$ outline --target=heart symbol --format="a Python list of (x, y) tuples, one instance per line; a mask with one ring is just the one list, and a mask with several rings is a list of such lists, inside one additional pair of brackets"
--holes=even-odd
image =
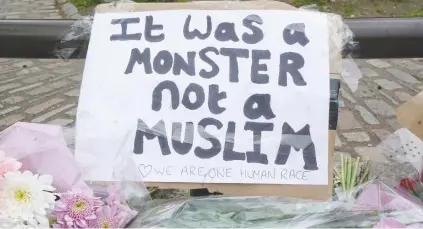
[(153, 166), (149, 165), (140, 164), (138, 168), (142, 176), (144, 177), (148, 176), (151, 172), (152, 171), (152, 167)]

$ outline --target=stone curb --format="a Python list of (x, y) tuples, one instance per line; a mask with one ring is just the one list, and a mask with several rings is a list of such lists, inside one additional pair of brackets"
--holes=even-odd
[(56, 2), (59, 8), (67, 19), (80, 19), (83, 17), (79, 14), (78, 10), (72, 3), (68, 2), (68, 0), (56, 0)]

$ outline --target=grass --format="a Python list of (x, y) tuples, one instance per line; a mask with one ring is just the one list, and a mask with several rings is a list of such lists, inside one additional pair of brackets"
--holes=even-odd
[(85, 14), (89, 12), (89, 9), (99, 4), (103, 3), (103, 1), (101, 0), (71, 0), (71, 2), (78, 10), (80, 12), (83, 14)]
[(423, 17), (423, 8), (419, 8), (421, 9), (414, 11), (405, 13), (403, 16), (406, 17)]
[[(85, 14), (89, 13), (90, 9), (94, 8), (95, 6), (106, 2), (103, 0), (70, 0), (71, 3), (78, 9), (80, 13)], [(144, 3), (151, 2), (185, 2), (189, 0), (132, 0), (135, 2), (141, 3), (146, 2)]]
[(350, 16), (354, 13), (354, 9), (350, 6), (344, 6), (344, 15), (349, 16)]
[[(350, 0), (281, 0), (282, 2), (286, 2), (296, 7), (311, 5), (316, 4), (321, 12), (330, 12), (338, 14), (345, 17), (349, 17), (385, 16), (414, 17), (423, 17), (423, 0)], [(105, 0), (69, 0), (76, 6), (81, 14), (89, 14), (90, 12), (96, 5), (104, 3)], [(186, 2), (191, 0), (132, 0), (135, 2)]]
[(350, 16), (354, 13), (354, 9), (350, 6), (345, 6), (343, 7), (344, 15), (346, 16)]
[(293, 6), (298, 7), (303, 6), (317, 4), (315, 5), (321, 6), (325, 5), (329, 3), (329, 0), (293, 0), (292, 3)]
[(303, 6), (312, 5), (314, 4), (318, 6), (320, 11), (321, 9), (325, 7), (336, 8), (341, 12), (343, 16), (349, 16), (353, 15), (354, 11), (354, 9), (351, 4), (350, 4), (346, 2), (340, 2), (334, 1), (336, 2), (331, 2), (328, 0), (293, 0), (290, 2), (293, 6), (298, 7)]

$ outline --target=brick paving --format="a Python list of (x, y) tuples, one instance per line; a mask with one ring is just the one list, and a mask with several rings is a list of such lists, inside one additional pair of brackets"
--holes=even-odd
[(0, 11), (0, 19), (60, 19), (62, 18), (59, 13), (59, 10), (56, 9), (56, 2), (53, 0), (1, 0)]
[(83, 60), (61, 61), (63, 60), (34, 60), (12, 59), (0, 59), (0, 128), (3, 129), (17, 121), (27, 121), (41, 123), (50, 123), (68, 125), (74, 125), (78, 95), (82, 76), (83, 64)]
[[(396, 107), (418, 93), (423, 90), (423, 59), (393, 59), (391, 60), (355, 60), (363, 74), (359, 81), (357, 90), (353, 91), (343, 82), (340, 97), (339, 123), (336, 140), (336, 151), (365, 157), (369, 157), (375, 146), (387, 136), (399, 128), (395, 115)], [(25, 121), (73, 126), (74, 123), (83, 67), (83, 60), (73, 60), (69, 61), (55, 60), (0, 59), (0, 131), (17, 121)], [(59, 12), (55, 8), (54, 0), (1, 0), (4, 7), (0, 13), (0, 19), (26, 18), (61, 18)]]
[(423, 90), (423, 59), (391, 59), (387, 60), (355, 60), (362, 73), (362, 77), (359, 81), (357, 89), (353, 92), (344, 81), (341, 86), (340, 95), (340, 104), (338, 126), (335, 149), (336, 151), (366, 158), (371, 157), (375, 151), (374, 147), (400, 127), (396, 119), (396, 108), (401, 104)]
[[(21, 59), (0, 59), (0, 130), (5, 128), (18, 121), (25, 121), (43, 123), (51, 123), (71, 126), (75, 124), (76, 109), (83, 68), (84, 60), (75, 60), (65, 61), (61, 60)], [(2, 0), (0, 7), (0, 19), (62, 19), (60, 12), (56, 7), (56, 2), (53, 0)]]

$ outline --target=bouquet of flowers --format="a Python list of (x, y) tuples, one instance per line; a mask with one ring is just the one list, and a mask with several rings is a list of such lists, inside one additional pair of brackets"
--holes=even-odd
[(334, 166), (334, 177), (333, 181), (334, 181), (333, 187), (335, 192), (338, 196), (338, 198), (346, 198), (351, 192), (353, 190), (357, 187), (362, 185), (368, 182), (370, 173), (371, 161), (360, 161), (360, 158), (345, 157), (341, 154), (341, 162), (339, 168), (336, 166)]
[(385, 153), (386, 157), (392, 161), (391, 166), (393, 168), (397, 167), (401, 168), (400, 171), (395, 171), (398, 175), (393, 179), (395, 188), (404, 195), (411, 196), (419, 201), (423, 203), (423, 141), (420, 139), (407, 129), (400, 129), (390, 136), (379, 145), (380, 150)]
[[(58, 228), (124, 228), (139, 212), (128, 205), (128, 196), (119, 182), (106, 186), (94, 186), (81, 180), (81, 173), (61, 134), (61, 129), (57, 126), (23, 123), (18, 123), (0, 133), (0, 227), (18, 227), (41, 228), (51, 227)], [(140, 192), (147, 192), (145, 189)]]
[[(406, 155), (397, 148), (404, 148), (404, 151), (411, 152), (407, 145), (413, 148), (417, 147), (408, 143), (417, 142), (417, 139), (402, 141), (390, 141), (399, 136), (406, 136), (402, 130), (389, 138), (378, 147), (393, 163), (380, 165), (367, 161), (361, 161), (360, 158), (342, 157), (340, 165), (334, 169), (334, 187), (337, 198), (326, 201), (316, 201), (304, 200), (281, 197), (220, 197), (190, 199), (174, 201), (162, 202), (142, 213), (131, 223), (131, 227), (185, 227), (189, 228), (208, 227), (246, 227), (252, 228), (275, 227), (279, 228), (290, 227), (344, 228), (348, 227), (359, 228), (423, 228), (423, 204), (419, 198), (409, 194), (407, 190), (421, 194), (421, 172), (417, 180), (400, 180), (406, 174), (412, 174), (409, 167), (416, 167), (421, 164), (415, 159), (410, 161), (414, 154), (410, 155), (405, 159), (400, 155)], [(371, 174), (375, 166), (385, 166), (389, 170), (389, 174)], [(382, 179), (370, 179), (376, 175), (380, 175)], [(393, 176), (399, 176), (398, 182), (403, 185), (396, 185), (397, 179)], [(400, 187), (409, 187), (404, 190)]]
[(379, 180), (371, 180), (366, 183), (349, 190), (358, 195), (350, 195), (351, 199), (345, 200), (311, 200), (282, 197), (266, 197), (262, 196), (250, 197), (238, 197), (218, 196), (202, 198), (171, 200), (164, 202), (160, 200), (154, 200), (150, 202), (150, 208), (143, 212), (131, 223), (129, 227), (146, 228), (156, 227), (165, 228), (249, 228), (380, 228), (423, 228), (420, 223), (423, 222), (423, 206), (407, 198), (395, 189)]
[[(379, 179), (370, 179), (372, 165), (367, 161), (362, 161), (358, 158), (342, 157), (340, 166), (335, 169), (334, 178), (336, 198), (326, 201), (303, 200), (283, 197), (229, 197), (223, 196), (203, 198), (170, 200), (159, 200), (147, 201), (141, 197), (150, 194), (145, 187), (127, 180), (129, 165), (121, 164), (114, 168), (114, 174), (120, 174), (116, 183), (105, 184), (83, 181), (81, 171), (65, 141), (60, 127), (55, 126), (25, 123), (18, 123), (0, 133), (0, 221), (0, 227), (55, 228), (112, 228), (135, 227), (187, 227), (191, 228), (206, 227), (311, 227), (343, 228), (347, 227), (366, 228), (372, 227), (379, 228), (422, 228), (423, 210), (421, 168), (418, 175), (406, 176), (402, 174), (418, 174), (403, 171), (395, 187)], [(397, 149), (384, 142), (381, 146), (392, 160), (397, 163), (411, 164), (415, 169), (422, 164), (414, 156), (417, 152), (404, 158)], [(411, 141), (401, 143), (400, 148)], [(409, 147), (419, 148), (415, 144)], [(404, 151), (411, 151), (405, 147)]]

